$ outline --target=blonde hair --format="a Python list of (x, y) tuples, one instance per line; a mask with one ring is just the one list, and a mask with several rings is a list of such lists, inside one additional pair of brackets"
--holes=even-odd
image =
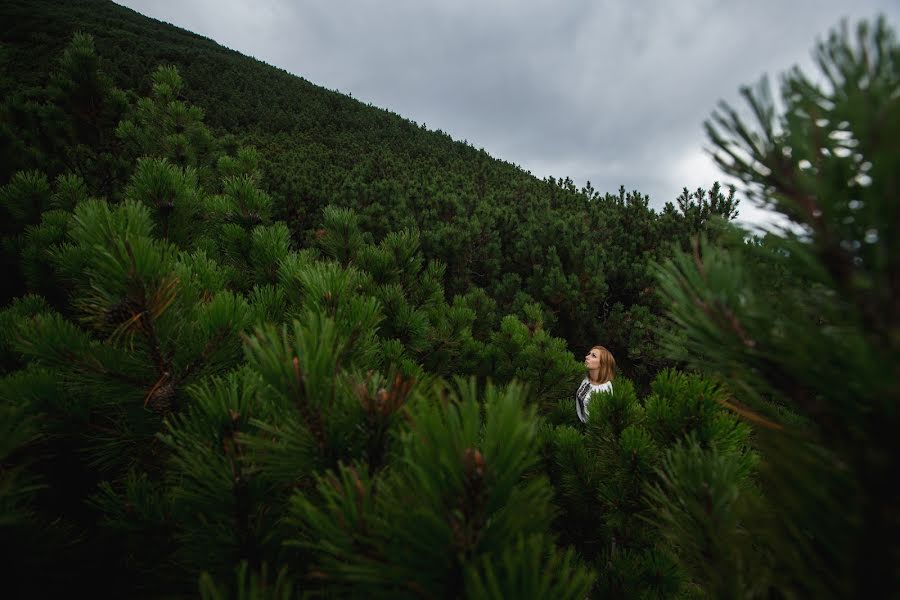
[(615, 373), (615, 359), (609, 350), (602, 346), (596, 345), (591, 348), (591, 350), (598, 350), (599, 365), (598, 378), (601, 384), (606, 383), (614, 379)]

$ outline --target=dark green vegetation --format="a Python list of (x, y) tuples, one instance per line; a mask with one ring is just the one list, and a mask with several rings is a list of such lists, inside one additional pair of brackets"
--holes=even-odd
[[(39, 168), (51, 181), (60, 173), (73, 172), (83, 176), (90, 194), (120, 200), (137, 155), (153, 153), (168, 155), (178, 166), (211, 164), (218, 153), (234, 153), (239, 146), (253, 146), (259, 155), (259, 185), (272, 199), (272, 217), (285, 222), (298, 246), (310, 246), (323, 222), (323, 209), (328, 205), (354, 209), (366, 239), (377, 241), (394, 231), (417, 229), (423, 256), (443, 262), (446, 295), (488, 296), (479, 310), (481, 330), (496, 326), (506, 313), (525, 317), (524, 306), (538, 303), (544, 324), (579, 354), (602, 339), (629, 375), (644, 382), (667, 363), (658, 350), (660, 304), (654, 295), (650, 262), (666, 254), (676, 239), (686, 245), (691, 234), (703, 229), (709, 217), (698, 208), (710, 203), (688, 198), (695, 209), (687, 219), (675, 206), (658, 215), (648, 208), (648, 199), (635, 192), (610, 195), (576, 189), (570, 181), (540, 181), (516, 167), (386, 111), (375, 109), (223, 48), (206, 39), (148, 19), (109, 2), (77, 1), (71, 2), (4, 2), (3, 44), (6, 74), (0, 88), (9, 97), (4, 121), (11, 130), (0, 153), (0, 175), (5, 182), (17, 171)], [(162, 121), (144, 111), (148, 139), (123, 139), (114, 132), (125, 106), (150, 93), (150, 76), (160, 64), (176, 66), (183, 82), (177, 98), (203, 112), (203, 121), (218, 141), (216, 148), (186, 131), (162, 140), (156, 137)], [(86, 83), (80, 99), (72, 97), (64, 82), (48, 82), (48, 73), (59, 72), (58, 58), (76, 30), (92, 35), (103, 78)], [(172, 115), (167, 128), (183, 127), (176, 120), (192, 117)], [(716, 209), (731, 218), (734, 201)], [(109, 94), (110, 85), (123, 92)]]
[[(900, 130), (898, 46), (885, 24), (830, 38), (819, 50), (830, 86), (822, 91), (794, 72), (784, 82), (786, 114), (777, 116), (765, 87), (745, 94), (760, 122), (746, 126), (724, 105), (708, 125), (724, 167), (801, 227), (794, 234), (750, 240), (728, 223), (737, 208), (718, 188), (686, 194), (657, 214), (638, 193), (605, 195), (558, 180), (540, 181), (471, 147), (218, 47), (213, 43), (105, 2), (6, 2), (2, 10), (2, 250), (11, 295), (0, 317), (0, 531), (3, 541), (4, 591), (13, 597), (89, 591), (98, 596), (245, 598), (332, 597), (844, 597), (898, 589), (898, 499), (891, 480), (897, 468), (897, 364), (900, 333), (897, 190)], [(594, 397), (587, 427), (576, 420), (572, 395), (583, 370), (576, 357), (598, 340), (611, 348), (624, 367), (612, 394)]]

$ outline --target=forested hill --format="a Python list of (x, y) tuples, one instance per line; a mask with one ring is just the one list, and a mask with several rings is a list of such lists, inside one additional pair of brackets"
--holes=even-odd
[(104, 0), (78, 0), (67, 2), (13, 0), (3, 5), (3, 32), (5, 75), (0, 90), (4, 95), (19, 90), (22, 84), (40, 85), (75, 31), (92, 34), (104, 68), (119, 88), (146, 91), (149, 87), (149, 74), (160, 64), (176, 65), (187, 84), (183, 96), (206, 112), (206, 123), (215, 130), (253, 137), (258, 143), (287, 144), (302, 150), (309, 160), (319, 159), (347, 170), (365, 156), (380, 154), (408, 162), (431, 164), (463, 172), (487, 168), (508, 187), (516, 181), (532, 179), (515, 167), (492, 158), (464, 143), (457, 143), (439, 131), (429, 131), (393, 113), (361, 103), (345, 95), (321, 87), (285, 71), (226, 48), (205, 37), (141, 15), (132, 10)]
[(0, 7), (0, 268), (4, 282), (0, 324), (0, 591), (4, 598), (59, 597), (79, 589), (100, 597), (169, 598), (803, 598), (896, 597), (900, 586), (900, 495), (891, 483), (899, 470), (900, 236), (900, 47), (885, 20), (835, 32), (817, 46), (818, 77), (791, 70), (781, 82), (782, 113), (766, 85), (744, 91), (752, 122), (725, 104), (707, 122), (707, 134), (724, 168), (792, 224), (782, 235), (750, 240), (732, 223), (737, 202), (718, 188), (687, 192), (657, 213), (644, 195), (577, 190), (570, 180), (541, 180), (467, 145), (106, 2), (4, 2)]
[[(511, 164), (382, 109), (375, 108), (225, 48), (207, 39), (103, 0), (12, 0), (2, 4), (2, 93), (7, 99), (2, 111), (3, 145), (0, 149), (0, 183), (6, 184), (16, 172), (37, 169), (51, 178), (72, 171), (84, 176), (93, 194), (116, 200), (131, 167), (110, 165), (125, 153), (114, 128), (138, 99), (151, 93), (151, 75), (161, 65), (175, 65), (184, 83), (176, 96), (203, 111), (203, 122), (213, 131), (222, 152), (249, 145), (259, 150), (262, 188), (274, 198), (273, 216), (286, 222), (299, 246), (310, 244), (322, 223), (323, 208), (329, 205), (354, 209), (366, 235), (377, 241), (392, 231), (417, 230), (424, 257), (444, 262), (447, 295), (477, 295), (482, 331), (490, 331), (506, 313), (524, 316), (525, 306), (538, 306), (541, 325), (564, 339), (576, 354), (600, 340), (614, 350), (625, 372), (641, 380), (665, 365), (658, 351), (659, 313), (649, 264), (702, 229), (712, 212), (734, 216), (733, 204), (717, 193), (685, 195), (675, 207), (656, 213), (640, 193), (602, 194), (591, 189), (577, 190), (570, 180), (539, 180)], [(76, 31), (92, 36), (100, 72), (124, 97), (102, 91), (91, 92), (117, 98), (104, 116), (89, 107), (78, 132), (61, 132), (59, 123), (73, 113), (62, 84), (54, 83), (61, 55)], [(183, 165), (197, 160), (176, 155)]]
[[(7, 93), (20, 83), (40, 84), (43, 76), (48, 73), (74, 32), (81, 31), (93, 35), (105, 67), (118, 86), (124, 89), (148, 89), (148, 74), (160, 64), (172, 64), (178, 67), (189, 86), (184, 95), (196, 105), (207, 107), (207, 124), (215, 128), (235, 132), (289, 133), (330, 146), (344, 133), (351, 132), (356, 141), (368, 146), (389, 142), (393, 149), (414, 156), (419, 137), (410, 133), (411, 123), (388, 112), (369, 107), (344, 95), (327, 90), (277, 68), (224, 47), (211, 40), (175, 26), (146, 17), (130, 9), (105, 0), (78, 0), (62, 3), (42, 0), (4, 3), (3, 33), (7, 66), (15, 65), (13, 79), (4, 79), (2, 92)], [(445, 152), (462, 151), (462, 146), (448, 145), (442, 148)], [(405, 135), (396, 136), (399, 127)]]

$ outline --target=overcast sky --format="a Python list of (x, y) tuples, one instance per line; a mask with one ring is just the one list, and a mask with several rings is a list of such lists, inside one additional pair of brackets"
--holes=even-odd
[[(816, 42), (846, 16), (851, 23), (883, 13), (896, 32), (900, 16), (898, 0), (570, 0), (116, 0), (142, 14), (177, 25), (326, 87), (443, 131), (540, 176), (571, 177), (579, 187), (589, 180), (599, 192), (614, 192), (622, 185), (649, 195), (655, 208), (675, 199), (683, 188), (708, 187), (714, 180), (726, 181), (706, 153), (707, 144), (702, 126), (720, 99), (739, 106), (738, 87), (756, 82), (766, 73), (774, 80), (794, 64), (812, 74), (811, 53)], [(742, 199), (740, 221), (765, 223), (765, 216)]]

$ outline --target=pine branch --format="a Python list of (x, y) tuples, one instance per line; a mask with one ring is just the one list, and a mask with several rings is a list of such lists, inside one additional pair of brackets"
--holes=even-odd
[(161, 376), (170, 372), (170, 360), (164, 356), (160, 341), (157, 334), (156, 329), (152, 320), (141, 318), (141, 327), (146, 336), (150, 349), (151, 355), (154, 361), (156, 367), (157, 373)]
[(201, 368), (217, 348), (226, 338), (230, 332), (228, 329), (223, 328), (214, 338), (207, 342), (202, 352), (192, 362), (187, 365), (178, 377), (179, 382), (187, 380), (197, 369)]
[(326, 445), (326, 439), (325, 432), (321, 416), (318, 411), (312, 409), (303, 397), (302, 399), (305, 379), (300, 368), (299, 357), (294, 356), (292, 360), (292, 364), (295, 381), (295, 391), (294, 403), (303, 418), (309, 427), (316, 441), (318, 447), (320, 451), (325, 449)]
[(239, 437), (238, 426), (240, 419), (240, 414), (231, 412), (231, 421), (226, 428), (226, 437), (223, 443), (226, 456), (232, 473), (232, 482), (234, 534), (241, 559), (247, 560), (254, 569), (259, 568), (261, 560), (257, 546), (254, 540), (250, 523), (252, 500), (249, 489), (249, 483), (243, 470), (242, 464), (244, 449)]
[(71, 352), (66, 352), (64, 355), (71, 365), (84, 371), (111, 378), (120, 382), (143, 387), (148, 383), (145, 380), (123, 373), (112, 371), (106, 368), (95, 359), (94, 363), (90, 362), (87, 358), (94, 358), (76, 354)]

